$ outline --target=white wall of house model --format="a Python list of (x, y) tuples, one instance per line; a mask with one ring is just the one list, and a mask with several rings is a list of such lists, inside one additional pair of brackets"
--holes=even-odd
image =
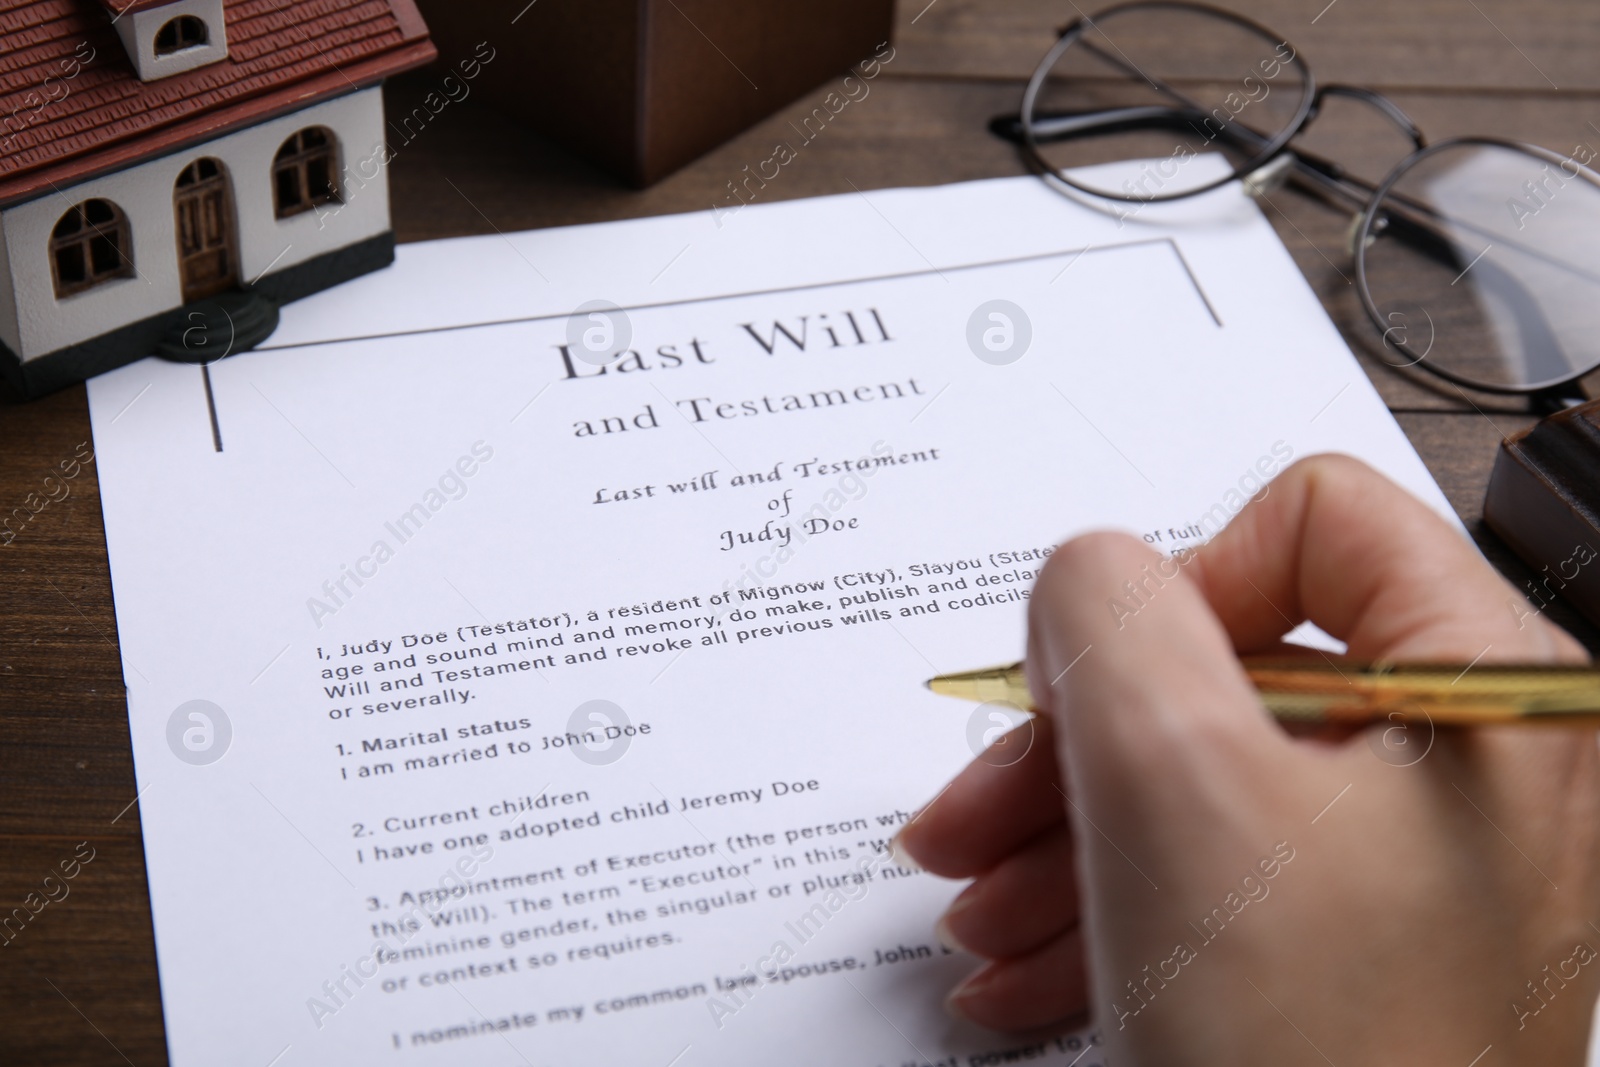
[[(162, 157), (69, 186), (45, 196), (0, 211), (0, 340), (26, 360), (99, 336), (116, 328), (183, 306), (173, 189), (181, 171), (199, 158), (210, 157), (222, 162), (230, 181), (235, 212), (239, 277), (244, 283), (390, 230), (387, 176), (383, 171), (384, 115), (380, 88), (373, 87), (328, 100)], [(93, 198), (107, 199), (124, 211), (130, 230), (134, 273), (61, 298), (56, 297), (49, 249), (52, 229), (71, 207)], [(274, 212), (272, 159), (288, 137), (307, 126), (325, 126), (336, 136), (341, 203), (327, 204), (280, 220)]]

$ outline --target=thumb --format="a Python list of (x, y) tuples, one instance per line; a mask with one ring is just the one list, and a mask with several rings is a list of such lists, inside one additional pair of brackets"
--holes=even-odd
[(1231, 878), (1279, 840), (1285, 807), (1263, 793), (1282, 774), (1263, 774), (1262, 769), (1312, 763), (1271, 721), (1234, 654), (1228, 635), (1184, 566), (1192, 556), (1164, 558), (1126, 534), (1098, 533), (1076, 538), (1051, 555), (1030, 601), (1028, 668), (1036, 705), (1053, 719), (1067, 790), (1062, 802), (1073, 825), (1086, 926), (1105, 936), (1091, 939), (1091, 969), (1097, 994), (1104, 997), (1127, 965), (1171, 944), (1146, 943), (1174, 934), (1139, 921), (1148, 908), (1177, 904), (1186, 886)]
[(1074, 539), (1051, 555), (1030, 601), (1028, 670), (1031, 689), (1040, 711), (1052, 715), (1075, 802), (1118, 822), (1162, 814), (1159, 797), (1172, 794), (1185, 804), (1218, 787), (1217, 775), (1255, 758), (1294, 753), (1266, 712), (1235, 655), (1230, 638), (1199, 587), (1184, 570), (1193, 553), (1164, 558), (1134, 538), (1120, 533), (1094, 533)]

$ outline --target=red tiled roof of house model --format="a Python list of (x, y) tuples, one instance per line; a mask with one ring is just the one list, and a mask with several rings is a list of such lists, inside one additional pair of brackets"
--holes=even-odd
[(273, 114), (378, 83), (383, 77), (427, 63), (436, 54), (412, 0), (223, 0), (228, 58), (156, 81), (140, 82), (113, 25), (113, 18), (152, 6), (151, 0), (0, 0), (0, 35), (8, 45), (0, 60), (0, 204), (24, 200), (72, 182), (259, 121)]

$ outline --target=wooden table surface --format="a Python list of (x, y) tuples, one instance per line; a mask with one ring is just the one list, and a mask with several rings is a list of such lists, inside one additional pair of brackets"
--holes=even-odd
[[(0, 917), (9, 916), (82, 841), (95, 851), (63, 899), (44, 906), (0, 952), (0, 1064), (165, 1064), (166, 1050), (102, 518), (92, 462), (70, 485), (70, 495), (39, 512), (0, 552)], [(1390, 92), (1431, 137), (1483, 132), (1533, 141), (1566, 153), (1579, 143), (1600, 144), (1600, 4), (1582, 0), (1233, 0), (1230, 4), (1291, 40), (1322, 81), (1356, 82)], [(1074, 0), (901, 0), (894, 57), (866, 99), (844, 112), (761, 195), (770, 200), (1019, 174), (1015, 152), (984, 132), (988, 117), (1015, 108), (1023, 81), (1059, 26), (1076, 15)], [(390, 168), (395, 228), (403, 241), (710, 209), (743, 166), (765, 158), (789, 115), (804, 114), (821, 99), (819, 91), (645, 192), (631, 191), (518, 129), (472, 100), (452, 106), (400, 151)], [(1444, 491), (1487, 554), (1520, 586), (1529, 573), (1481, 525), (1481, 502), (1498, 440), (1532, 421), (1517, 404), (1442, 392), (1375, 364), (1372, 331), (1356, 303), (1343, 237), (1348, 218), (1287, 190), (1264, 209)], [(0, 512), (21, 505), (51, 470), (91, 442), (85, 391), (77, 386), (30, 404), (0, 403)], [(1358, 110), (1329, 110), (1308, 137), (1311, 146), (1371, 176), (1382, 175), (1403, 147)], [(392, 108), (411, 107), (439, 76), (422, 70), (385, 89)], [(1562, 608), (1549, 612), (1599, 650), (1600, 636)], [(181, 551), (184, 520), (174, 515), (171, 543)], [(290, 890), (283, 907), (306, 907)]]

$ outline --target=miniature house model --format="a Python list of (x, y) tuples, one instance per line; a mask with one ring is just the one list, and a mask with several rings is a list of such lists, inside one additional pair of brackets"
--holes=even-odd
[(227, 307), (233, 351), (260, 341), (277, 321), (277, 306), (390, 263), (394, 245), (386, 186), (382, 79), (431, 60), (435, 52), (412, 0), (6, 0), (0, 14), (0, 310), (0, 368), (25, 395), (34, 396), (151, 354), (186, 328), (201, 308)]

